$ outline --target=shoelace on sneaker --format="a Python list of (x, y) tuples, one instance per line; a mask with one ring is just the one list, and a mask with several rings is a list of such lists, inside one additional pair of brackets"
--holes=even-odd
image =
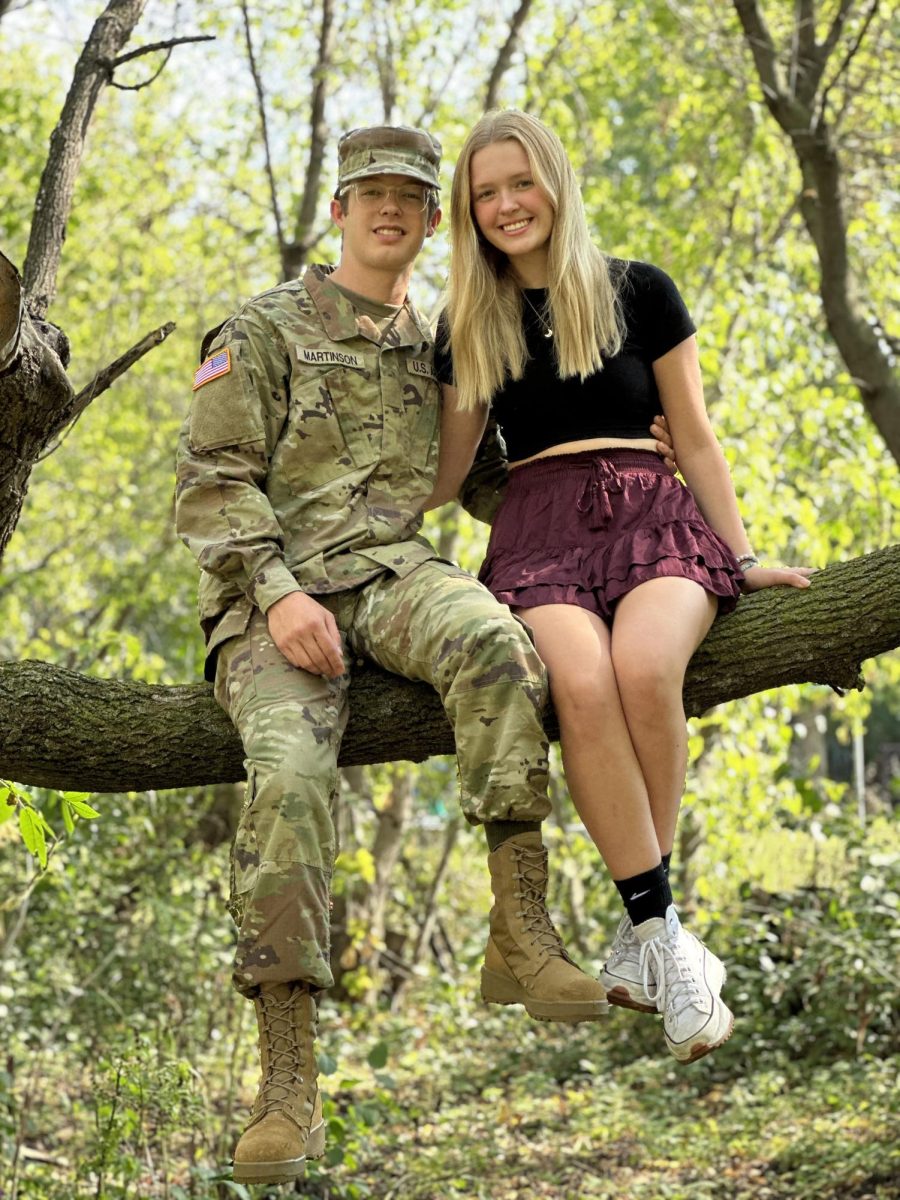
[(267, 1071), (261, 1085), (255, 1112), (257, 1116), (285, 1109), (289, 1104), (297, 1084), (303, 1078), (304, 1058), (303, 1047), (297, 1038), (293, 1014), (296, 997), (292, 996), (282, 1000), (264, 994), (261, 998), (262, 1004), (261, 1024), (263, 1036), (267, 1038), (268, 1052)]
[(539, 945), (548, 955), (561, 957), (569, 961), (569, 957), (546, 908), (547, 866), (547, 855), (545, 849), (535, 850), (522, 847), (514, 847), (519, 868), (513, 876), (522, 886), (522, 890), (514, 894), (524, 903), (519, 913), (525, 924), (526, 932), (532, 935), (531, 940), (533, 945)]
[(676, 1017), (701, 997), (702, 993), (682, 944), (682, 936), (672, 939), (661, 935), (641, 944), (639, 961), (643, 985), (648, 997), (657, 1007), (660, 1012), (670, 1008)]
[(607, 964), (616, 964), (629, 953), (629, 951), (637, 940), (633, 930), (633, 925), (626, 912), (621, 919), (614, 938), (607, 960)]

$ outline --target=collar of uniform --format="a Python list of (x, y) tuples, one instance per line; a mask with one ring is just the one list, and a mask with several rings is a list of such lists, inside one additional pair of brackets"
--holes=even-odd
[[(363, 322), (350, 301), (328, 278), (334, 267), (313, 263), (303, 275), (303, 283), (317, 310), (325, 331), (330, 339), (336, 341), (362, 336), (371, 341), (376, 340), (367, 329), (371, 322)], [(391, 346), (412, 346), (431, 339), (430, 330), (413, 306), (407, 303), (400, 312), (392, 325), (389, 337)]]

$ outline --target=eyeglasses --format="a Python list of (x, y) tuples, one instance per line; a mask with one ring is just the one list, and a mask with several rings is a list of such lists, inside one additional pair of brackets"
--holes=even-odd
[(364, 210), (375, 211), (383, 207), (389, 196), (393, 197), (400, 210), (404, 212), (415, 213), (424, 211), (428, 204), (432, 189), (409, 184), (391, 187), (375, 183), (358, 182), (349, 184), (342, 189), (340, 195), (344, 195), (352, 189), (358, 203)]

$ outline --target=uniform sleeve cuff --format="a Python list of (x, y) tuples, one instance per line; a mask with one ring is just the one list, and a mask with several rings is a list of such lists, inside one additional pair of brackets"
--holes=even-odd
[(298, 592), (302, 589), (281, 559), (274, 561), (252, 578), (248, 590), (248, 598), (265, 614), (272, 605), (285, 596), (293, 592)]

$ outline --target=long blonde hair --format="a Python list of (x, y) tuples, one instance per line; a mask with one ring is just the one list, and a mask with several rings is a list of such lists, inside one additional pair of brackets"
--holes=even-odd
[(490, 110), (475, 125), (464, 144), (455, 169), (451, 193), (451, 260), (446, 304), (459, 407), (469, 409), (488, 403), (508, 378), (521, 379), (527, 359), (522, 317), (523, 298), (507, 257), (483, 239), (473, 216), (470, 182), (471, 157), (479, 150), (496, 142), (515, 140), (525, 149), (535, 181), (553, 207), (554, 221), (549, 244), (549, 307), (560, 377), (586, 377), (602, 368), (601, 354), (614, 355), (622, 345), (622, 318), (606, 258), (592, 243), (576, 177), (560, 139), (538, 119), (520, 110)]

